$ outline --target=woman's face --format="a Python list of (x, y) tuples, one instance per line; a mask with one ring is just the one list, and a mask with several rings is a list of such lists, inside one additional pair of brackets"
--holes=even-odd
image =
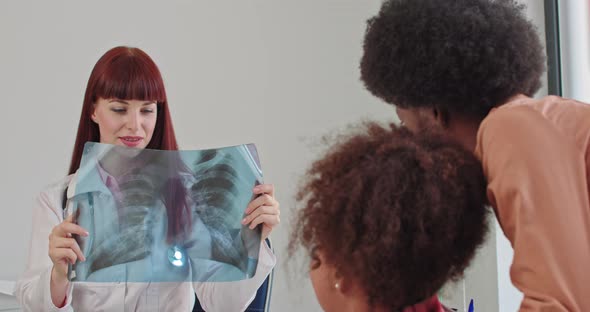
[(94, 122), (99, 125), (100, 137), (100, 143), (104, 143), (144, 149), (149, 143), (153, 134), (157, 117), (157, 103), (154, 101), (107, 99), (99, 98), (94, 105), (94, 111), (91, 117)]

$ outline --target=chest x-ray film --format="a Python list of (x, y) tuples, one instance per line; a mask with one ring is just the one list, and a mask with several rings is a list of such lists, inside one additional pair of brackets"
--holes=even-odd
[(252, 188), (263, 181), (255, 146), (251, 144), (215, 149), (187, 151), (168, 151), (132, 148), (90, 142), (85, 145), (80, 167), (75, 177), (75, 190), (67, 202), (66, 215), (73, 214), (73, 220), (90, 233), (88, 237), (74, 236), (86, 258), (84, 262), (78, 261), (70, 267), (70, 281), (100, 282), (213, 282), (242, 280), (253, 276), (256, 269), (261, 238), (259, 226), (253, 230), (241, 224), (247, 205), (253, 198)]

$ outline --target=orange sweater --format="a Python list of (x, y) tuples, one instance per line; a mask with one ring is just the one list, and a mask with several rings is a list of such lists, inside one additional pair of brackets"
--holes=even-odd
[(512, 283), (525, 295), (519, 311), (590, 311), (590, 115), (590, 105), (553, 96), (536, 100), (519, 94), (507, 103), (491, 111), (480, 126), (477, 137), (476, 155), (481, 159), (488, 182), (488, 196), (504, 233), (511, 243), (514, 250), (514, 256), (510, 271)]

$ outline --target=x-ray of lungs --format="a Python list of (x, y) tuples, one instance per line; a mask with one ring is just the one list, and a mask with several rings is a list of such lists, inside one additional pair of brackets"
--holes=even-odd
[(89, 237), (74, 236), (86, 258), (84, 262), (79, 261), (70, 266), (70, 281), (103, 282), (198, 282), (235, 281), (249, 278), (254, 275), (257, 264), (261, 238), (259, 226), (253, 230), (241, 224), (247, 204), (253, 199), (252, 187), (262, 182), (262, 174), (255, 146), (252, 144), (205, 150), (183, 151), (169, 151), (141, 149), (89, 142), (85, 146), (80, 166), (75, 177), (75, 188), (67, 202), (66, 215), (74, 214), (74, 221), (89, 232)]

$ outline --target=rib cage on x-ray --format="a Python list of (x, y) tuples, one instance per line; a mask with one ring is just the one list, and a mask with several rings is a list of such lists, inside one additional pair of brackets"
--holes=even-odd
[(93, 240), (92, 253), (88, 256), (89, 274), (107, 267), (143, 259), (150, 255), (153, 239), (154, 241), (152, 227), (156, 222), (153, 209), (150, 209), (158, 198), (154, 178), (145, 173), (141, 174), (140, 169), (136, 169), (129, 174), (125, 175), (119, 186), (121, 193), (120, 200), (116, 200), (118, 216), (117, 228), (112, 229), (116, 234), (105, 237), (101, 240)]
[(247, 268), (247, 263), (243, 261), (246, 251), (237, 231), (231, 231), (231, 221), (239, 223), (240, 219), (232, 220), (232, 206), (237, 196), (236, 185), (238, 181), (238, 175), (232, 164), (235, 160), (231, 155), (218, 150), (205, 150), (194, 163), (195, 181), (190, 190), (190, 195), (195, 205), (196, 212), (210, 232), (212, 241), (212, 256), (213, 260), (232, 264), (243, 270)]
[[(168, 281), (185, 280), (187, 276), (198, 281), (226, 281), (243, 279), (254, 274), (260, 246), (260, 229), (251, 230), (241, 224), (247, 204), (252, 198), (252, 187), (261, 181), (262, 175), (257, 162), (255, 147), (246, 145), (210, 150), (180, 152), (145, 150), (138, 155), (123, 147), (95, 143), (88, 148), (79, 171), (70, 213), (75, 213), (75, 221), (89, 231), (90, 237), (76, 237), (87, 260), (72, 266), (72, 277), (76, 281)], [(102, 164), (111, 164), (110, 169), (120, 171), (106, 173)], [(101, 270), (122, 264), (115, 271)], [(122, 162), (133, 167), (111, 166)], [(206, 272), (219, 272), (214, 277)], [(182, 257), (183, 261), (177, 262), (176, 256)], [(192, 276), (187, 272), (192, 268)]]

